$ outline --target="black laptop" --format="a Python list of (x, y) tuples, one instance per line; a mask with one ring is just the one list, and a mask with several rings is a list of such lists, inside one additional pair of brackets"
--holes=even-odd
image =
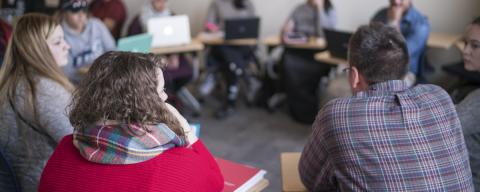
[(233, 19), (229, 19), (225, 20), (225, 40), (241, 39), (250, 38), (258, 38), (259, 34), (259, 28), (260, 20), (257, 16), (252, 18)]
[(352, 36), (352, 33), (333, 30), (324, 29), (325, 36), (327, 44), (327, 49), (330, 53), (331, 56), (334, 57), (347, 60), (347, 56), (350, 37)]

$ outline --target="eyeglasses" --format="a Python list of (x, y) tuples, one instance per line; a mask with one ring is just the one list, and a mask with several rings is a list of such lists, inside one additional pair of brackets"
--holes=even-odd
[(348, 67), (346, 68), (345, 68), (341, 71), (345, 74), (350, 73), (352, 69), (350, 68), (352, 67)]

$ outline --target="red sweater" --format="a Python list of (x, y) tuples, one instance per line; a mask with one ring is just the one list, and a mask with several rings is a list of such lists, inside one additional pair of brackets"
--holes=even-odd
[(50, 158), (42, 174), (39, 187), (40, 192), (48, 192), (113, 191), (140, 191), (144, 192), (163, 191), (220, 191), (223, 189), (224, 181), (218, 166), (216, 162), (208, 150), (200, 140), (192, 145), (192, 149), (182, 148), (173, 148), (150, 160), (140, 163), (125, 165), (109, 165), (90, 162), (83, 158), (73, 144), (72, 135), (64, 137)]

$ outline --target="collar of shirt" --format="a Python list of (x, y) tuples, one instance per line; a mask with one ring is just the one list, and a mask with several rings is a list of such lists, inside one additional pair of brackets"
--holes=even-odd
[(400, 80), (392, 80), (388, 81), (374, 84), (369, 86), (369, 88), (365, 91), (358, 92), (355, 96), (361, 97), (378, 96), (396, 92), (401, 92), (411, 87), (411, 86), (408, 85), (406, 81)]

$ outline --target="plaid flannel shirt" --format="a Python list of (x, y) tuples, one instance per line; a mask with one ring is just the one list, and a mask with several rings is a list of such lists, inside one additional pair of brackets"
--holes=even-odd
[(372, 85), (369, 90), (357, 93), (354, 97), (335, 100), (327, 104), (319, 113), (313, 127), (313, 131), (303, 151), (299, 166), (301, 178), (306, 187), (311, 191), (333, 191), (337, 190), (346, 191), (473, 191), (472, 178), (466, 149), (460, 123), (453, 104), (448, 94), (442, 89), (433, 85), (420, 85), (413, 87), (408, 87), (404, 81), (395, 80)]

